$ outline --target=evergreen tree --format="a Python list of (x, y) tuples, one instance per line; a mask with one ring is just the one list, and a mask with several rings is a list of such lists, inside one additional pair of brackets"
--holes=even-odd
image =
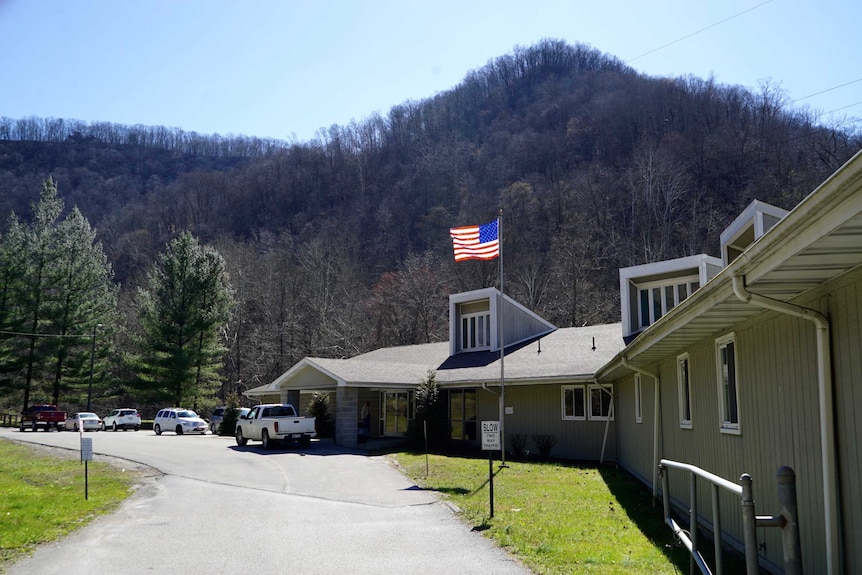
[(50, 355), (52, 345), (49, 331), (50, 321), (49, 303), (51, 297), (56, 297), (55, 269), (53, 264), (63, 255), (57, 250), (56, 231), (57, 221), (63, 209), (63, 204), (58, 196), (56, 184), (50, 178), (43, 183), (38, 204), (33, 205), (34, 218), (32, 223), (24, 229), (24, 265), (22, 269), (22, 288), (20, 293), (19, 302), (25, 320), (22, 326), (25, 331), (26, 348), (24, 352), (25, 364), (23, 408), (29, 407), (31, 393), (34, 389), (34, 379), (39, 379), (46, 369), (46, 360)]
[(189, 400), (196, 402), (198, 397), (211, 394), (217, 385), (221, 360), (225, 350), (221, 342), (221, 328), (228, 322), (232, 301), (232, 292), (222, 256), (213, 249), (201, 246), (190, 233), (184, 232), (169, 244), (166, 252), (159, 255), (148, 277), (148, 289), (139, 291), (139, 315), (143, 330), (141, 355), (138, 365), (139, 376), (156, 400), (169, 400), (178, 406)]
[[(24, 247), (24, 232), (17, 218), (13, 213), (9, 219), (8, 230), (5, 237), (0, 238), (0, 389), (4, 389), (6, 397), (12, 397), (12, 391), (22, 391), (24, 386), (16, 382), (16, 375), (19, 375), (25, 363), (22, 347), (25, 343), (20, 334), (24, 332), (24, 317), (20, 299), (23, 293)], [(8, 409), (12, 406), (4, 403), (3, 407)]]
[[(0, 341), (0, 376), (5, 387), (15, 388), (14, 379), (22, 378), (23, 407), (28, 407), (32, 393), (37, 393), (41, 401), (59, 402), (62, 393), (68, 391), (67, 378), (73, 385), (88, 379), (94, 339), (88, 336), (100, 322), (113, 325), (117, 291), (110, 265), (88, 222), (76, 207), (65, 219), (59, 220), (64, 208), (52, 178), (43, 183), (38, 204), (33, 205), (34, 218), (30, 224), (22, 224), (13, 213), (10, 217), (7, 234), (0, 244), (0, 327), (3, 331)], [(50, 387), (38, 388), (37, 381), (52, 380)]]
[(421, 446), (425, 440), (427, 432), (427, 443), (431, 449), (440, 447), (451, 436), (451, 428), (448, 417), (445, 399), (440, 392), (435, 371), (429, 371), (427, 375), (419, 384), (415, 393), (415, 415), (413, 420), (408, 423), (407, 437), (414, 446)]
[[(96, 233), (78, 209), (74, 208), (57, 228), (57, 249), (63, 256), (56, 263), (57, 297), (52, 300), (50, 309), (53, 331), (58, 337), (54, 338), (54, 375), (52, 389), (52, 400), (55, 404), (59, 401), (60, 393), (72, 389), (71, 384), (78, 384), (78, 389), (83, 389), (84, 382), (88, 382), (91, 375), (90, 370), (95, 360), (106, 355), (108, 345), (96, 343), (110, 341), (109, 335), (116, 324), (116, 310), (118, 287), (113, 281), (113, 272), (100, 243), (96, 242)], [(84, 338), (70, 337), (83, 332), (89, 336)]]

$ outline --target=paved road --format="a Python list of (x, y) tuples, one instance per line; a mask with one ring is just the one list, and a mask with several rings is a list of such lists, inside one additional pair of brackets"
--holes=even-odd
[[(99, 519), (60, 542), (47, 545), (7, 570), (8, 575), (90, 573), (101, 575), (167, 573), (244, 574), (263, 575), (293, 572), (307, 574), (453, 573), (466, 574), (529, 574), (523, 567), (461, 521), (432, 493), (419, 489), (394, 468), (387, 458), (339, 450), (329, 442), (314, 442), (309, 449), (288, 448), (267, 452), (252, 444), (239, 448), (230, 437), (157, 435), (149, 431), (89, 433), (96, 456), (116, 457), (153, 467), (164, 475), (146, 482), (116, 513)], [(78, 450), (80, 434), (69, 432), (24, 432), (0, 427), (0, 437)]]

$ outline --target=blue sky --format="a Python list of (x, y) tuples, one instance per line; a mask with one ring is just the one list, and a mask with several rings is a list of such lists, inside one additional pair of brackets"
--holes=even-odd
[(859, 128), (862, 115), (862, 46), (857, 25), (862, 21), (862, 3), (855, 0), (654, 0), (589, 2), (585, 0), (419, 0), (0, 0), (0, 116), (19, 118), (33, 116), (176, 127), (200, 133), (236, 134), (308, 141), (322, 128), (362, 121), (375, 111), (385, 116), (391, 107), (407, 100), (421, 100), (457, 86), (467, 73), (520, 46), (529, 46), (544, 38), (584, 43), (619, 58), (646, 75), (667, 77), (693, 75), (758, 90), (765, 81), (784, 91), (791, 105), (823, 113), (823, 123)]

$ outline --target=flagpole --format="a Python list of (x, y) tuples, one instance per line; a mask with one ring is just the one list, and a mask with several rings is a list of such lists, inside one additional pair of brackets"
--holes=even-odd
[(498, 340), (500, 348), (500, 405), (499, 409), (500, 417), (501, 447), (501, 467), (506, 467), (505, 458), (505, 385), (504, 364), (505, 348), (503, 334), (503, 309), (505, 305), (504, 287), (503, 260), (502, 207), (499, 211), (497, 223), (499, 258), (499, 281), (501, 297), (499, 309), (497, 310), (498, 328)]

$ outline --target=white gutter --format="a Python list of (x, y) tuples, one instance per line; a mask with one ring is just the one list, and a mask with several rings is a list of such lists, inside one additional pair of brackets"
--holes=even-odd
[(661, 411), (660, 410), (660, 379), (658, 375), (629, 364), (626, 357), (622, 355), (622, 364), (623, 366), (636, 372), (653, 378), (655, 383), (654, 388), (654, 428), (653, 433), (654, 453), (653, 476), (652, 480), (653, 488), (653, 499), (657, 497), (658, 468), (660, 463), (659, 448), (660, 420)]
[(840, 522), (837, 486), (837, 457), (834, 436), (834, 404), (831, 371), (830, 326), (828, 318), (818, 311), (748, 292), (745, 286), (745, 276), (732, 276), (732, 283), (735, 295), (742, 301), (764, 308), (812, 321), (816, 327), (816, 335), (821, 453), (822, 466), (827, 568), (827, 573), (834, 574), (842, 573), (839, 568), (840, 559), (839, 526)]
[(612, 386), (610, 389), (606, 388), (603, 384), (599, 383), (597, 379), (594, 379), (593, 382), (609, 394), (611, 398), (609, 407), (609, 411), (606, 423), (600, 456), (600, 464), (604, 464), (604, 459), (608, 434), (611, 421), (614, 416), (614, 409), (615, 395)]

